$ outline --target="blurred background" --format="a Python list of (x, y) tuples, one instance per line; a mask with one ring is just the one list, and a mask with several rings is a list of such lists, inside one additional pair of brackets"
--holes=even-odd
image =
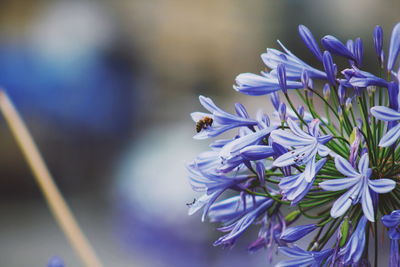
[[(264, 250), (251, 255), (246, 252), (248, 242), (255, 239), (256, 232), (248, 232), (232, 250), (213, 247), (212, 242), (220, 235), (210, 223), (201, 223), (199, 214), (188, 217), (186, 204), (197, 197), (188, 184), (184, 164), (207, 147), (207, 141), (201, 142), (192, 140), (195, 129), (188, 113), (200, 109), (197, 97), (202, 94), (212, 97), (222, 107), (232, 111), (234, 101), (241, 101), (253, 112), (260, 107), (270, 109), (267, 98), (242, 96), (231, 89), (235, 76), (242, 72), (258, 72), (264, 68), (259, 55), (268, 47), (276, 47), (278, 38), (290, 49), (305, 60), (317, 64), (297, 35), (298, 23), (310, 27), (317, 39), (329, 33), (342, 39), (362, 37), (368, 57), (365, 61), (366, 70), (374, 59), (372, 40), (372, 29), (377, 23), (384, 27), (386, 45), (393, 25), (399, 21), (400, 2), (396, 0), (387, 1), (369, 0), (310, 1), (306, 0), (254, 1), (223, 0), (213, 1), (145, 0), (87, 1), (13, 0), (0, 2), (0, 86), (4, 87), (25, 119), (58, 185), (105, 266), (270, 266)], [(9, 130), (1, 116), (0, 123), (0, 266), (44, 266), (53, 255), (63, 258), (67, 266), (82, 266), (52, 217)]]

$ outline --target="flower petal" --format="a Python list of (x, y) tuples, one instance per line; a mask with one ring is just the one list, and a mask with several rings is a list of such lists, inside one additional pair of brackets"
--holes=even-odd
[(316, 139), (306, 133), (299, 127), (297, 123), (292, 120), (293, 119), (288, 118), (287, 123), (293, 133), (299, 137), (308, 140), (314, 140)]
[(272, 164), (278, 167), (283, 167), (295, 164), (296, 163), (301, 163), (302, 159), (307, 156), (307, 155), (312, 156), (312, 152), (315, 150), (314, 147), (310, 146), (306, 146), (301, 148), (290, 151), (282, 155), (276, 159)]
[(363, 189), (361, 201), (363, 212), (365, 216), (369, 221), (374, 222), (374, 208), (370, 192), (368, 186), (365, 186), (364, 191)]
[(368, 153), (364, 153), (361, 157), (360, 162), (359, 160), (358, 169), (360, 174), (366, 175), (368, 171), (369, 163), (369, 158)]
[(360, 187), (359, 184), (357, 184), (349, 190), (338, 199), (336, 200), (331, 209), (330, 213), (333, 218), (336, 218), (342, 216), (350, 207), (353, 201), (351, 198), (351, 196), (359, 191)]
[(397, 57), (400, 50), (400, 23), (397, 23), (393, 29), (391, 37), (389, 50), (387, 66), (388, 71), (391, 71), (394, 66), (396, 62)]
[(368, 181), (370, 189), (377, 193), (387, 193), (391, 191), (395, 188), (396, 184), (394, 180), (384, 178), (382, 179), (370, 180)]
[(380, 120), (387, 121), (395, 121), (400, 120), (400, 112), (394, 110), (388, 107), (384, 106), (375, 106), (370, 109), (372, 115), (378, 119)]
[(340, 156), (336, 156), (335, 159), (335, 166), (338, 171), (344, 175), (348, 177), (354, 177), (359, 175), (359, 174), (352, 166), (349, 162), (342, 157)]
[(307, 139), (303, 139), (296, 135), (287, 131), (286, 131), (279, 129), (277, 130), (276, 130), (271, 133), (271, 137), (273, 141), (279, 144), (287, 147), (294, 146), (303, 146), (308, 145), (316, 141), (315, 140)]
[(358, 182), (360, 181), (360, 177), (354, 177), (350, 178), (336, 179), (329, 180), (319, 183), (319, 185), (323, 190), (328, 191), (338, 191), (342, 190), (347, 189), (353, 186)]
[(400, 124), (397, 125), (389, 130), (381, 139), (379, 143), (379, 146), (383, 147), (387, 147), (391, 145), (397, 141), (400, 136)]

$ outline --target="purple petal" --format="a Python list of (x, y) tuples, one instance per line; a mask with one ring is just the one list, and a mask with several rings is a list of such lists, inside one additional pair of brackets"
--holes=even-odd
[(363, 212), (365, 216), (369, 221), (374, 222), (374, 208), (368, 185), (367, 187), (366, 185), (362, 193), (362, 197), (361, 201)]
[(331, 209), (330, 213), (333, 218), (336, 218), (342, 216), (350, 207), (353, 201), (352, 198), (351, 200), (352, 195), (359, 193), (360, 187), (359, 183), (358, 183), (354, 186), (344, 194), (338, 199), (336, 200)]
[(258, 160), (270, 157), (274, 155), (276, 153), (275, 152), (272, 147), (273, 146), (259, 145), (251, 145), (253, 146), (248, 146), (240, 151), (240, 154), (245, 158), (248, 160)]
[(348, 177), (352, 177), (360, 175), (359, 174), (352, 166), (348, 161), (343, 158), (339, 156), (336, 156), (335, 159), (335, 166), (339, 172)]
[(307, 163), (304, 171), (304, 175), (305, 179), (308, 183), (313, 180), (316, 174), (316, 166), (315, 162), (316, 158), (316, 152)]
[(319, 183), (319, 185), (323, 190), (328, 191), (338, 191), (342, 190), (347, 189), (353, 186), (358, 182), (360, 181), (360, 178), (359, 177), (355, 177), (353, 178), (349, 178), (335, 179), (329, 180)]
[(370, 189), (377, 193), (387, 193), (391, 191), (395, 188), (396, 184), (396, 182), (390, 179), (382, 178), (383, 179), (370, 180), (368, 181)]
[(361, 174), (365, 175), (368, 171), (369, 163), (369, 158), (368, 153), (364, 153), (361, 157), (361, 158), (358, 165), (358, 169), (360, 173)]
[(374, 30), (373, 35), (374, 42), (374, 46), (376, 54), (378, 57), (379, 58), (381, 54), (383, 45), (383, 31), (381, 26), (377, 25)]
[(280, 130), (276, 130), (271, 133), (271, 137), (274, 142), (284, 146), (290, 147), (291, 146), (300, 146), (309, 145), (316, 141), (314, 137), (314, 139), (309, 138), (305, 139), (299, 138), (299, 136), (295, 135), (292, 133), (279, 129)]
[(331, 54), (327, 51), (325, 51), (323, 55), (323, 63), (325, 71), (326, 71), (328, 80), (331, 85), (334, 86), (336, 85), (336, 79), (335, 66), (332, 59)]
[(397, 23), (393, 29), (390, 42), (388, 58), (387, 67), (388, 71), (391, 71), (393, 68), (396, 62), (397, 57), (400, 50), (400, 23)]
[(378, 119), (380, 120), (387, 121), (395, 121), (400, 120), (400, 112), (394, 110), (388, 107), (384, 106), (375, 106), (370, 109), (372, 115)]
[(287, 228), (283, 231), (280, 237), (280, 239), (286, 242), (291, 243), (296, 241), (300, 239), (316, 229), (317, 228), (319, 227), (314, 224), (306, 224), (308, 225), (303, 225)]
[(321, 41), (324, 47), (330, 52), (334, 54), (340, 55), (349, 59), (355, 59), (354, 56), (348, 49), (344, 44), (335, 37), (330, 35), (326, 35), (328, 36), (323, 37)]
[(383, 147), (387, 147), (391, 145), (397, 141), (400, 136), (400, 124), (397, 125), (389, 130), (381, 139), (379, 145), (379, 146)]
[(320, 49), (311, 32), (307, 27), (303, 25), (299, 25), (299, 28), (298, 26), (299, 33), (303, 41), (310, 50), (315, 56), (318, 60), (322, 61), (322, 54)]
[(300, 163), (305, 157), (309, 157), (313, 156), (313, 151), (315, 150), (313, 146), (306, 146), (301, 148), (293, 150), (286, 153), (277, 158), (272, 164), (278, 167), (283, 167), (295, 164), (296, 163)]
[(288, 117), (287, 123), (293, 133), (299, 137), (303, 139), (310, 140), (314, 141), (316, 139), (306, 133), (300, 128), (296, 122), (289, 118)]

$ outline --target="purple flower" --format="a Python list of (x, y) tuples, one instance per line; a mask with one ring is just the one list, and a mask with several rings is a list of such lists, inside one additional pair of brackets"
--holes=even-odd
[(288, 243), (292, 243), (300, 239), (315, 230), (315, 229), (319, 227), (315, 224), (306, 224), (308, 225), (303, 225), (287, 228), (282, 233), (280, 237), (280, 239)]
[(344, 247), (340, 249), (339, 254), (341, 263), (346, 265), (355, 264), (359, 262), (364, 251), (366, 240), (365, 234), (366, 230), (366, 226), (367, 220), (365, 216), (362, 216), (355, 230), (349, 239)]
[(340, 41), (335, 37), (330, 35), (326, 35), (328, 36), (323, 37), (321, 41), (323, 46), (330, 52), (334, 54), (342, 56), (352, 60), (356, 60), (356, 59), (351, 51)]
[[(277, 91), (281, 88), (277, 77), (266, 73), (262, 76), (251, 73), (242, 73), (237, 76), (235, 80), (236, 84), (233, 87), (235, 90), (245, 94), (255, 96), (269, 94)], [(300, 82), (287, 80), (286, 85), (286, 89), (299, 89), (303, 88), (303, 84)]]
[[(206, 117), (212, 118), (212, 123), (201, 129), (202, 130), (193, 137), (196, 139), (203, 139), (217, 136), (228, 130), (239, 127), (245, 126), (249, 127), (257, 125), (257, 121), (249, 118), (231, 114), (217, 107), (211, 99), (203, 96), (199, 97), (200, 102), (204, 108), (208, 110), (211, 113), (195, 112), (191, 113), (191, 117), (196, 123), (202, 120)], [(247, 114), (243, 106), (241, 106), (241, 115)]]
[(211, 206), (222, 193), (229, 189), (239, 190), (242, 188), (238, 185), (249, 179), (248, 175), (239, 175), (232, 177), (227, 176), (222, 174), (216, 174), (208, 172), (203, 172), (197, 167), (195, 163), (192, 163), (187, 166), (189, 173), (189, 177), (192, 188), (194, 191), (203, 192), (207, 192), (202, 196), (190, 207), (189, 212), (190, 216), (203, 207), (204, 207), (202, 218), (203, 222)]
[(324, 260), (332, 254), (333, 249), (327, 249), (320, 251), (306, 251), (302, 249), (297, 246), (291, 248), (287, 247), (280, 247), (280, 251), (286, 255), (294, 258), (296, 258), (292, 260), (282, 261), (275, 265), (275, 267), (306, 267), (310, 266), (313, 267), (317, 267), (322, 266)]
[(400, 49), (400, 23), (397, 23), (393, 29), (390, 42), (388, 57), (387, 64), (387, 70), (390, 71), (391, 71), (396, 63), (397, 57), (399, 53)]
[[(301, 201), (311, 188), (313, 186), (313, 182), (315, 178), (315, 175), (311, 181), (307, 181), (304, 172), (290, 176), (282, 177), (282, 178), (279, 184), (280, 189), (283, 196), (285, 200), (288, 200), (292, 202), (291, 204), (294, 205)], [(320, 159), (316, 164), (316, 168), (315, 173), (318, 173), (325, 163), (327, 159)]]
[(304, 176), (306, 181), (309, 182), (313, 179), (316, 173), (316, 166), (315, 162), (317, 154), (323, 157), (327, 156), (330, 151), (324, 144), (328, 142), (332, 137), (328, 135), (320, 136), (319, 127), (320, 122), (317, 118), (311, 122), (308, 127), (308, 133), (304, 132), (297, 124), (288, 118), (287, 123), (291, 130), (290, 132), (279, 129), (272, 132), (271, 137), (275, 143), (288, 147), (294, 147), (295, 149), (282, 155), (275, 160), (273, 164), (278, 167), (283, 167), (295, 164), (301, 165), (305, 165)]
[(307, 27), (303, 25), (299, 25), (298, 28), (299, 33), (303, 41), (310, 50), (318, 60), (322, 61), (322, 54), (320, 49), (311, 32)]
[(310, 66), (301, 60), (292, 53), (285, 47), (284, 47), (282, 43), (278, 41), (279, 44), (285, 52), (282, 52), (276, 49), (268, 48), (266, 53), (261, 55), (263, 61), (266, 66), (272, 69), (271, 74), (276, 76), (276, 71), (279, 64), (285, 64), (288, 79), (294, 79), (299, 80), (304, 69), (306, 70), (312, 79), (318, 79), (325, 80), (327, 75), (323, 72)]
[(400, 240), (400, 210), (394, 210), (390, 215), (386, 215), (381, 218), (382, 222), (385, 226), (389, 228), (388, 233), (388, 235), (390, 239), (390, 252), (389, 267), (396, 267), (400, 266), (400, 248), (399, 244)]
[(361, 201), (363, 212), (367, 219), (374, 222), (374, 208), (371, 195), (371, 191), (380, 194), (389, 192), (394, 189), (396, 183), (390, 179), (379, 179), (371, 180), (370, 178), (372, 171), (369, 167), (369, 158), (366, 152), (361, 158), (358, 165), (358, 171), (355, 170), (351, 164), (340, 156), (335, 156), (335, 165), (337, 170), (347, 177), (346, 178), (334, 179), (325, 181), (319, 184), (321, 188), (327, 191), (338, 191), (346, 189), (349, 190), (336, 200), (331, 209), (330, 215), (335, 218), (342, 216), (352, 205), (354, 205)]
[[(262, 199), (257, 205), (254, 205), (247, 209), (243, 216), (232, 217), (231, 220), (227, 221), (230, 224), (224, 226), (217, 229), (223, 232), (229, 232), (229, 233), (221, 237), (213, 243), (215, 246), (222, 245), (226, 247), (232, 246), (236, 241), (258, 217), (265, 213), (268, 209), (273, 203), (273, 200), (267, 198)], [(230, 206), (228, 211), (224, 211), (229, 213), (229, 209), (235, 216), (238, 213)], [(215, 207), (213, 217), (211, 217), (211, 220), (215, 221)], [(221, 209), (219, 206), (219, 211), (221, 214)]]

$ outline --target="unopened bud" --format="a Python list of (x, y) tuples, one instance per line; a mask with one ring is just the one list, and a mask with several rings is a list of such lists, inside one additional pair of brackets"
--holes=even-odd
[(330, 97), (330, 94), (331, 90), (329, 84), (325, 84), (323, 88), (323, 95), (325, 100), (328, 101)]

